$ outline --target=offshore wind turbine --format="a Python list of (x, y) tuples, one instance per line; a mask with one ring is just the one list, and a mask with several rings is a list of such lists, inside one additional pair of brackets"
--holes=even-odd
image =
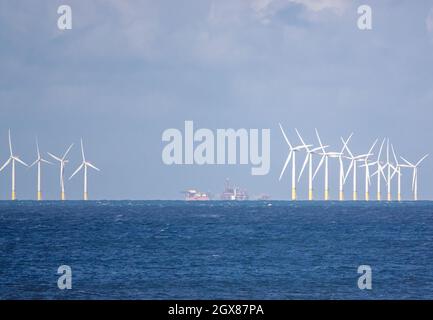
[(308, 198), (310, 201), (313, 200), (313, 170), (312, 165), (313, 167), (312, 158), (313, 154), (318, 154), (317, 150), (323, 149), (328, 147), (330, 146), (322, 146), (312, 149), (310, 149), (308, 145), (307, 146), (299, 133), (297, 129), (295, 129), (297, 134), (307, 153), (306, 157), (304, 162), (299, 176), (298, 181), (299, 182), (303, 172), (308, 162), (309, 166), (308, 173)]
[(358, 199), (357, 194), (357, 162), (361, 161), (365, 161), (365, 158), (367, 158), (371, 155), (370, 153), (354, 156), (350, 150), (347, 144), (343, 142), (345, 146), (345, 147), (349, 154), (349, 157), (346, 157), (351, 160), (348, 170), (344, 179), (345, 180), (346, 180), (352, 168), (353, 168), (353, 200), (355, 201)]
[[(321, 152), (322, 157), (319, 163), (313, 176), (313, 180), (323, 163), (325, 163), (325, 175), (324, 184), (325, 182), (324, 189), (324, 199), (325, 201), (329, 200), (329, 179), (328, 166), (329, 158), (340, 158), (340, 156), (344, 153), (340, 152), (327, 152), (325, 151), (325, 147), (322, 143), (317, 129), (315, 129), (317, 138), (318, 138), (319, 143), (322, 150), (322, 154)], [(340, 175), (341, 173), (341, 168), (340, 170)]]
[(412, 190), (414, 195), (414, 200), (417, 201), (418, 199), (418, 194), (417, 196), (418, 189), (417, 184), (418, 174), (418, 170), (419, 166), (424, 159), (428, 157), (428, 154), (427, 154), (421, 158), (416, 164), (414, 164), (402, 157), (400, 157), (409, 167), (413, 168), (413, 169)]
[(70, 176), (69, 180), (74, 176), (82, 169), (84, 169), (84, 191), (83, 198), (84, 200), (88, 200), (87, 181), (87, 168), (89, 167), (95, 170), (100, 171), (100, 169), (99, 169), (85, 159), (84, 149), (83, 145), (83, 141), (81, 138), (81, 145), (82, 161), (81, 165), (77, 168), (75, 172)]
[(377, 201), (381, 201), (381, 174), (386, 183), (387, 179), (384, 173), (384, 171), (385, 165), (382, 165), (380, 158), (381, 158), (381, 155), (385, 141), (385, 137), (381, 144), (378, 155), (377, 160), (369, 164), (371, 165), (375, 165), (378, 167), (377, 168), (376, 172), (371, 175), (373, 176), (377, 174)]
[(12, 145), (10, 128), (8, 132), (9, 144), (9, 148), (10, 154), (9, 158), (4, 165), (0, 168), (0, 172), (4, 169), (5, 169), (8, 164), (11, 163), (12, 169), (12, 175), (11, 173), (12, 181), (12, 185), (11, 200), (16, 200), (15, 178), (15, 162), (17, 162), (27, 167), (29, 166), (24, 162), (17, 156), (14, 155)]
[(391, 169), (396, 170), (396, 168), (390, 163), (389, 158), (389, 137), (387, 140), (387, 153), (386, 157), (387, 161), (385, 165), (387, 168), (387, 200), (390, 201), (391, 201), (391, 179), (392, 181), (391, 173)]
[(353, 135), (353, 133), (351, 133), (349, 137), (345, 140), (341, 137), (340, 136), (342, 143), (343, 141), (343, 146), (340, 154), (338, 158), (339, 158), (339, 163), (340, 167), (339, 172), (339, 200), (342, 201), (344, 200), (344, 189), (345, 177), (343, 163), (342, 157), (343, 159), (343, 154), (346, 148), (346, 146), (350, 140)]
[(69, 152), (73, 146), (74, 144), (72, 143), (68, 148), (64, 154), (61, 158), (54, 155), (48, 152), (49, 155), (56, 160), (60, 162), (60, 178), (61, 196), (61, 200), (65, 200), (65, 196), (64, 177), (64, 168), (66, 164), (70, 160), (66, 160), (66, 157)]
[[(282, 170), (279, 177), (280, 181), (285, 171), (290, 160), (292, 161), (292, 188), (291, 192), (292, 196), (292, 200), (296, 200), (297, 199), (296, 188), (296, 152), (298, 152), (303, 149), (305, 149), (304, 145), (294, 147), (292, 146), (283, 129), (281, 124), (279, 124), (282, 133), (287, 144), (289, 148), (289, 153), (285, 162)], [(312, 145), (308, 145), (309, 148)]]
[(397, 200), (400, 201), (401, 201), (401, 175), (402, 177), (401, 168), (404, 167), (408, 167), (410, 166), (399, 163), (393, 146), (391, 143), (391, 149), (393, 154), (394, 160), (396, 164), (394, 171), (391, 177), (391, 181), (395, 174), (397, 174)]
[(369, 156), (372, 155), (372, 151), (377, 143), (378, 141), (378, 139), (376, 139), (372, 145), (367, 155), (364, 159), (364, 164), (360, 167), (365, 167), (365, 200), (368, 201), (369, 201), (370, 197), (369, 196), (369, 187), (371, 183), (370, 175), (370, 171), (369, 166), (375, 164), (373, 163), (369, 163), (368, 160)]
[(32, 167), (36, 164), (37, 164), (37, 199), (38, 201), (42, 200), (41, 183), (41, 164), (44, 163), (48, 164), (52, 164), (52, 163), (46, 160), (41, 157), (38, 143), (38, 139), (36, 139), (37, 155), (37, 159), (29, 166)]

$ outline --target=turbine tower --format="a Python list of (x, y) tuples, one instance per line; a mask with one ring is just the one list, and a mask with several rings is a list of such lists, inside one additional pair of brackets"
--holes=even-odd
[[(297, 199), (296, 188), (296, 152), (298, 152), (303, 149), (305, 149), (305, 146), (298, 146), (294, 147), (292, 146), (283, 129), (281, 124), (279, 124), (280, 128), (285, 140), (288, 145), (289, 149), (289, 153), (285, 162), (282, 170), (279, 177), (280, 181), (285, 171), (290, 160), (292, 161), (292, 188), (291, 192), (292, 196), (292, 200), (296, 200)], [(312, 145), (308, 145), (309, 148)]]
[(38, 201), (42, 200), (41, 183), (41, 163), (43, 163), (52, 164), (52, 163), (46, 160), (41, 157), (38, 143), (38, 139), (36, 139), (37, 155), (37, 159), (29, 166), (32, 167), (36, 164), (37, 164), (37, 199)]
[(82, 169), (84, 168), (84, 191), (83, 198), (84, 200), (88, 200), (87, 183), (87, 168), (89, 167), (94, 169), (95, 170), (100, 171), (100, 169), (99, 169), (85, 159), (84, 149), (83, 145), (83, 141), (81, 138), (81, 145), (82, 161), (81, 165), (77, 168), (75, 172), (70, 176), (69, 180), (74, 176)]
[(340, 156), (344, 153), (340, 152), (327, 152), (325, 151), (325, 147), (322, 143), (318, 132), (316, 128), (316, 135), (318, 139), (320, 146), (322, 150), (322, 154), (321, 152), (322, 157), (319, 163), (313, 176), (313, 180), (314, 179), (319, 170), (323, 163), (325, 163), (325, 175), (324, 184), (325, 182), (324, 189), (324, 199), (325, 201), (329, 200), (329, 179), (328, 166), (329, 158), (340, 158)]
[(12, 172), (11, 176), (12, 180), (12, 185), (11, 200), (16, 200), (15, 178), (15, 162), (17, 162), (27, 167), (29, 166), (24, 162), (17, 156), (14, 155), (12, 145), (10, 128), (8, 132), (9, 142), (9, 146), (10, 156), (9, 158), (4, 165), (0, 168), (0, 172), (4, 169), (5, 169), (7, 165), (9, 165), (10, 162), (12, 167)]
[(295, 129), (297, 134), (303, 145), (306, 150), (307, 154), (304, 162), (299, 176), (298, 181), (299, 182), (303, 172), (308, 162), (309, 166), (308, 173), (308, 198), (310, 201), (313, 200), (313, 170), (312, 165), (313, 167), (312, 158), (313, 154), (318, 154), (318, 150), (329, 147), (327, 146), (323, 146), (312, 149), (309, 149), (308, 144), (307, 146), (299, 133), (297, 129)]
[(428, 157), (428, 154), (427, 154), (419, 160), (416, 164), (414, 164), (402, 157), (400, 157), (409, 167), (413, 168), (413, 169), (412, 190), (414, 195), (414, 200), (417, 201), (418, 199), (418, 194), (417, 196), (418, 189), (417, 184), (418, 174), (418, 170), (419, 166), (424, 159)]
[(69, 152), (73, 146), (75, 144), (71, 144), (64, 154), (61, 158), (54, 155), (48, 152), (49, 155), (56, 160), (60, 162), (60, 178), (61, 196), (61, 200), (65, 200), (65, 196), (64, 177), (64, 168), (66, 164), (70, 160), (66, 160), (66, 157)]

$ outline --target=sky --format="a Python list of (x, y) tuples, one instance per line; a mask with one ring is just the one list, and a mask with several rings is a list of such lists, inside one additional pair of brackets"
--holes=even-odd
[[(182, 199), (182, 190), (194, 188), (217, 195), (223, 191), (225, 177), (246, 190), (253, 197), (266, 193), (273, 199), (290, 199), (290, 171), (278, 180), (287, 152), (287, 146), (277, 124), (282, 123), (294, 145), (299, 143), (294, 128), (298, 128), (307, 143), (318, 145), (313, 128), (318, 129), (330, 151), (341, 151), (340, 137), (355, 132), (349, 146), (354, 154), (366, 153), (374, 140), (388, 137), (399, 154), (414, 162), (427, 153), (432, 153), (433, 85), (433, 1), (385, 0), (379, 1), (317, 0), (194, 0), (179, 1), (49, 0), (42, 1), (0, 0), (0, 163), (8, 159), (7, 129), (11, 128), (14, 151), (29, 164), (36, 158), (35, 140), (37, 135), (44, 157), (50, 161), (47, 151), (59, 156), (73, 142), (65, 175), (67, 199), (82, 198), (82, 174), (67, 180), (81, 161), (79, 146), (80, 138), (84, 139), (86, 158), (102, 170), (89, 172), (89, 195), (91, 199)], [(185, 120), (192, 120), (196, 128), (271, 129), (271, 167), (268, 175), (251, 176), (251, 165), (164, 165), (161, 155), (165, 144), (161, 139), (163, 130), (171, 128), (183, 129)], [(21, 199), (34, 199), (36, 195), (36, 169), (17, 166), (17, 196)], [(43, 166), (43, 191), (45, 199), (58, 199), (60, 193), (58, 164)], [(423, 162), (419, 172), (419, 198), (433, 199), (433, 155)], [(372, 7), (372, 30), (359, 30), (357, 8), (364, 3)], [(65, 3), (72, 8), (72, 30), (59, 30), (57, 8)], [(11, 171), (7, 168), (0, 173), (0, 200), (10, 197)], [(330, 162), (331, 198), (337, 198), (337, 163)], [(410, 198), (411, 171), (406, 168), (403, 172), (403, 197)], [(314, 179), (315, 197), (320, 198), (323, 193), (323, 172)], [(297, 186), (300, 197), (307, 197), (306, 175)], [(360, 169), (358, 188), (362, 197), (364, 171)], [(346, 197), (350, 197), (352, 185), (349, 177), (345, 186)], [(302, 164), (304, 154), (298, 157), (298, 169)]]

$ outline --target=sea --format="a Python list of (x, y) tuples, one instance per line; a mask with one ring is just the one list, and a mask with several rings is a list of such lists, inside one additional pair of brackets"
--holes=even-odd
[[(15, 201), (1, 201), (0, 206), (0, 299), (303, 299), (433, 299), (433, 201), (399, 202), (242, 201), (236, 202), (214, 201), (196, 202), (174, 201)], [(371, 269), (371, 288), (359, 287), (359, 280), (366, 274), (358, 272), (361, 265)], [(69, 267), (70, 289), (60, 288), (66, 274), (59, 270), (60, 265)]]

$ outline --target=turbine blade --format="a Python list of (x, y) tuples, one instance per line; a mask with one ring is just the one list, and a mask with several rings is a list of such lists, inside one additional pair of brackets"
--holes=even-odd
[(9, 128), (8, 134), (9, 142), (10, 156), (13, 156), (12, 144), (11, 139), (11, 131)]
[(69, 147), (64, 154), (62, 158), (62, 160), (64, 160), (69, 152), (73, 146), (75, 144), (72, 143)]
[(316, 135), (318, 139), (320, 146), (323, 151), (324, 152), (325, 152), (324, 149), (323, 145), (320, 138), (317, 128), (315, 128)]
[(391, 144), (391, 148), (394, 159), (394, 160), (398, 166), (398, 163), (399, 165), (398, 160), (396, 156), (395, 150), (394, 149), (393, 144)]
[(377, 160), (380, 160), (381, 155), (385, 141), (385, 137), (382, 141), (379, 151)]
[(291, 144), (290, 143), (288, 138), (285, 133), (281, 124), (279, 124), (280, 128), (286, 142), (291, 150), (293, 149)]
[(285, 171), (290, 160), (292, 156), (293, 151), (290, 151), (286, 160), (283, 167), (279, 177), (279, 179), (280, 181)]
[(298, 178), (298, 182), (300, 181), (302, 174), (308, 162), (309, 157), (309, 153), (307, 153), (307, 154), (304, 161), (301, 171)]
[(300, 134), (296, 128), (295, 129), (295, 130), (300, 140), (304, 147), (306, 147), (307, 150), (309, 150), (306, 144), (302, 138)]
[(83, 140), (81, 137), (81, 150), (83, 162), (85, 162), (84, 148), (83, 145)]
[(86, 162), (87, 165), (93, 169), (97, 171), (101, 171), (101, 170), (89, 162)]
[(70, 177), (69, 180), (73, 178), (72, 177), (76, 175), (82, 168), (84, 165), (84, 161), (75, 171)]
[(387, 140), (387, 154), (386, 155), (387, 163), (389, 163), (389, 137)]
[(313, 181), (315, 177), (318, 172), (324, 161), (326, 156), (324, 155), (323, 155), (313, 175)]
[(38, 141), (38, 139), (36, 136), (36, 140), (37, 152), (37, 158), (40, 159), (40, 153)]
[(63, 162), (61, 161), (63, 160), (58, 157), (54, 155), (49, 152), (47, 152), (51, 157), (58, 161)]
[(4, 165), (0, 168), (0, 172), (9, 164), (12, 158), (9, 158)]
[(355, 161), (352, 159), (348, 169), (345, 175), (344, 180), (345, 182), (350, 172), (354, 165)]
[(392, 180), (395, 174), (398, 173), (398, 166), (392, 168), (394, 168), (393, 174), (392, 172), (390, 179), (391, 180)]
[(384, 170), (383, 172), (384, 165), (383, 167), (380, 165), (379, 169), (386, 183), (388, 183), (387, 178), (385, 175)]
[(372, 151), (377, 143), (378, 141), (378, 139), (376, 139), (372, 145), (368, 152), (368, 155), (371, 155)]
[(39, 159), (36, 160), (29, 166), (30, 168), (34, 166), (34, 165), (38, 163)]
[(416, 166), (401, 156), (399, 157), (411, 167), (415, 167)]
[(353, 159), (353, 155), (350, 150), (348, 146), (348, 142), (350, 138), (352, 135), (345, 141), (341, 136), (341, 140), (343, 143), (343, 147), (342, 152), (344, 152), (345, 148), (348, 152), (349, 154)]
[(53, 164), (51, 162), (41, 158), (40, 161), (45, 163), (48, 164)]
[(421, 162), (429, 156), (429, 154), (427, 154), (419, 160), (416, 164), (415, 166), (418, 167)]
[(18, 157), (14, 157), (15, 160), (21, 164), (27, 167), (28, 167), (28, 165)]

